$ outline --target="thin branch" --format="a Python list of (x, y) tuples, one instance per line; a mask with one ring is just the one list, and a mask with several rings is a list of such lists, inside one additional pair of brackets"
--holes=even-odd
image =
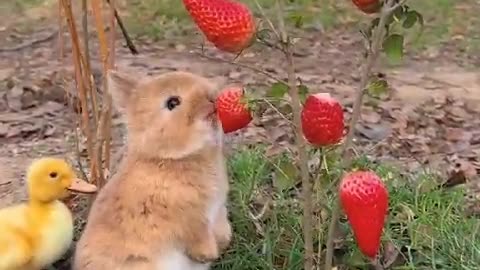
[(277, 0), (276, 5), (277, 15), (280, 35), (287, 63), (287, 71), (289, 90), (289, 94), (291, 98), (291, 102), (293, 115), (293, 120), (295, 128), (295, 142), (298, 149), (298, 162), (302, 184), (303, 206), (303, 222), (304, 244), (305, 253), (304, 256), (304, 270), (313, 270), (313, 242), (312, 209), (312, 189), (309, 177), (308, 164), (308, 157), (306, 149), (306, 143), (303, 135), (301, 121), (301, 104), (297, 84), (295, 70), (293, 53), (287, 31), (285, 26), (284, 15), (283, 0)]
[[(87, 0), (82, 0), (82, 26), (84, 46), (85, 64), (85, 69), (89, 77), (91, 73), (91, 65), (89, 43), (88, 19), (88, 9)], [(93, 91), (93, 88), (96, 82), (89, 80), (88, 94), (90, 97), (91, 106), (93, 111), (93, 130), (96, 130), (96, 124), (98, 121), (98, 113), (97, 106), (96, 91)]]
[(110, 144), (110, 128), (108, 125), (109, 108), (110, 102), (109, 103), (110, 98), (107, 87), (106, 73), (109, 68), (109, 53), (107, 39), (104, 29), (103, 17), (101, 5), (101, 0), (92, 0), (91, 3), (100, 47), (103, 76), (103, 88), (105, 95), (105, 104), (102, 108), (102, 113), (101, 113), (97, 131), (96, 132), (97, 144), (95, 148), (95, 156), (91, 164), (95, 163), (96, 165), (95, 169), (98, 176), (98, 181), (97, 185), (100, 189), (105, 184), (104, 174), (104, 170), (102, 170), (102, 154), (103, 144)]
[(274, 32), (278, 40), (282, 39), (281, 38), (281, 37), (277, 31), (274, 25), (270, 19), (267, 17), (265, 12), (263, 8), (258, 1), (259, 0), (254, 0), (255, 4), (257, 7), (263, 19), (265, 19), (269, 25), (270, 29)]
[(0, 48), (0, 53), (4, 53), (8, 52), (9, 53), (13, 52), (20, 51), (29, 47), (32, 47), (51, 40), (60, 32), (57, 30), (50, 33), (43, 37), (36, 39), (24, 42), (23, 43), (16, 46), (4, 48)]
[(288, 86), (288, 82), (273, 75), (263, 70), (246, 64), (235, 62), (231, 62), (231, 61), (219, 58), (206, 55), (202, 53), (198, 52), (197, 54), (203, 58), (219, 62), (226, 63), (246, 69), (248, 69), (257, 73), (259, 73), (268, 77), (276, 81), (276, 82), (280, 82)]
[(58, 38), (57, 36), (58, 42), (58, 46), (59, 50), (58, 53), (59, 63), (60, 61), (62, 67), (64, 67), (64, 47), (63, 28), (63, 10), (61, 1), (58, 1)]
[(352, 115), (349, 126), (349, 130), (342, 148), (342, 155), (345, 156), (347, 152), (352, 145), (354, 136), (356, 123), (360, 120), (361, 112), (361, 108), (363, 104), (363, 99), (366, 87), (367, 87), (371, 73), (371, 71), (377, 60), (379, 55), (380, 55), (382, 43), (385, 35), (385, 26), (387, 22), (388, 17), (394, 9), (391, 8), (391, 4), (396, 0), (388, 0), (383, 8), (381, 12), (379, 24), (375, 29), (372, 36), (372, 47), (369, 49), (366, 61), (366, 63), (363, 67), (361, 74), (361, 78), (359, 87), (356, 92), (355, 97), (353, 108)]
[(132, 54), (135, 55), (139, 53), (133, 42), (128, 33), (119, 14), (118, 13), (116, 8), (114, 4), (113, 6), (110, 0), (107, 0), (107, 4), (108, 2), (113, 10), (115, 18), (121, 30), (123, 36), (126, 42), (126, 44)]
[[(72, 42), (72, 55), (74, 63), (75, 77), (77, 88), (79, 98), (82, 110), (82, 130), (87, 138), (91, 138), (90, 119), (88, 113), (87, 97), (86, 86), (88, 83), (84, 75), (82, 67), (86, 67), (80, 48), (78, 35), (71, 7), (71, 2), (68, 0), (60, 0), (62, 5), (70, 34)], [(93, 145), (91, 140), (87, 140), (87, 154), (92, 157)], [(94, 183), (95, 179), (95, 175), (91, 175), (91, 179)]]
[(391, 14), (393, 12), (399, 7), (403, 5), (408, 1), (406, 0), (402, 0), (397, 3), (393, 2), (390, 2), (389, 7), (384, 11), (387, 12), (389, 14)]
[(89, 69), (90, 65), (89, 48), (89, 44), (88, 25), (88, 11), (87, 0), (82, 0), (82, 26), (84, 41), (84, 52), (86, 59), (86, 65)]
[(284, 53), (283, 48), (277, 44), (275, 43), (273, 43), (265, 39), (261, 38), (260, 39), (257, 35), (257, 41), (261, 44), (262, 44), (267, 47), (278, 50)]
[[(385, 34), (385, 27), (388, 18), (393, 11), (405, 1), (400, 1), (400, 3), (395, 4), (395, 0), (387, 0), (381, 10), (379, 24), (375, 29), (372, 36), (372, 46), (368, 51), (366, 63), (363, 67), (361, 74), (361, 78), (359, 87), (356, 92), (354, 104), (348, 132), (342, 148), (342, 155), (345, 169), (349, 167), (352, 159), (348, 153), (353, 141), (356, 125), (360, 118), (364, 94), (370, 78), (371, 71), (376, 62), (381, 51), (381, 47)], [(333, 258), (333, 243), (336, 231), (338, 221), (340, 217), (340, 203), (337, 197), (332, 213), (331, 220), (329, 227), (327, 242), (327, 252), (325, 262), (325, 270), (331, 270)]]
[[(318, 171), (318, 177), (314, 183), (314, 188), (316, 196), (316, 202), (320, 203), (320, 207), (326, 210), (330, 210), (327, 204), (323, 203), (324, 199), (322, 196), (323, 194), (327, 194), (322, 192), (321, 179), (321, 172), (324, 168), (327, 169), (326, 162), (324, 162), (325, 156), (327, 152), (324, 148), (320, 148), (319, 151), (320, 159), (320, 163), (316, 171)], [(324, 221), (321, 216), (322, 215), (318, 215), (318, 237), (317, 242), (318, 240), (317, 255), (317, 265), (320, 265), (323, 249), (322, 247), (323, 245)]]
[[(105, 161), (105, 168), (108, 172), (110, 169), (111, 143), (112, 135), (111, 136), (112, 108), (112, 98), (108, 88), (107, 80), (105, 80), (104, 91), (106, 95), (106, 115), (105, 124), (103, 128), (103, 133), (105, 137), (105, 147), (104, 151)], [(108, 69), (114, 68), (115, 62), (115, 20), (117, 12), (115, 6), (115, 0), (110, 0), (110, 4), (111, 8), (110, 13), (111, 13), (110, 22), (111, 29), (110, 36), (110, 52), (109, 56)], [(104, 77), (106, 77), (106, 73), (104, 73)], [(104, 72), (108, 72), (105, 69)]]
[(295, 76), (293, 56), (289, 43), (286, 43), (287, 70), (289, 85), (289, 94), (292, 99), (292, 104), (293, 118), (295, 126), (295, 139), (298, 149), (300, 173), (302, 182), (303, 208), (304, 213), (303, 217), (303, 221), (305, 252), (305, 269), (309, 270), (313, 268), (313, 250), (312, 205), (311, 206), (312, 196), (311, 185), (309, 177), (308, 166), (308, 158), (306, 150), (306, 146), (303, 135), (301, 125), (301, 108), (299, 95)]
[(261, 99), (262, 101), (266, 103), (278, 114), (288, 123), (292, 125), (294, 124), (281, 112), (267, 99)]
[[(82, 179), (88, 179), (82, 164), (81, 160), (80, 145), (79, 146), (80, 137), (77, 128), (81, 126), (77, 117), (76, 118), (74, 113), (70, 114), (71, 118), (73, 124), (74, 122), (73, 128), (75, 136), (75, 154), (76, 158), (77, 166), (80, 172)], [(58, 1), (58, 41), (59, 53), (58, 57), (62, 67), (64, 67), (64, 49), (63, 26), (63, 7), (62, 1)], [(74, 101), (74, 95), (71, 94), (70, 91), (65, 91), (65, 96), (68, 106), (75, 110), (76, 105)], [(67, 89), (67, 85), (65, 79), (64, 69), (63, 68), (59, 70), (59, 75), (63, 89)]]
[(108, 64), (108, 55), (109, 53), (108, 48), (107, 41), (103, 24), (103, 18), (100, 0), (93, 0), (91, 1), (92, 7), (92, 9), (95, 21), (96, 28), (99, 41), (100, 49), (101, 60), (103, 68), (106, 69)]

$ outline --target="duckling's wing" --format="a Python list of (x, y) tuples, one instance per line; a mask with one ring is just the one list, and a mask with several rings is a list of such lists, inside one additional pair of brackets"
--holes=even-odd
[(29, 241), (18, 227), (7, 225), (1, 224), (0, 227), (1, 234), (0, 235), (0, 270), (6, 270), (19, 269), (27, 264), (31, 260), (32, 252), (32, 248)]

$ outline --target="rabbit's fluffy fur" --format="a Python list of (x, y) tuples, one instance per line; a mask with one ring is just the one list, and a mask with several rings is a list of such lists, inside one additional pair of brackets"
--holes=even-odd
[(227, 217), (226, 200), (228, 189), (228, 181), (222, 149), (223, 142), (221, 124), (216, 116), (214, 103), (217, 93), (216, 88), (208, 79), (191, 73), (177, 71), (150, 78), (145, 77), (140, 80), (133, 76), (115, 71), (108, 73), (108, 82), (115, 106), (125, 118), (127, 127), (127, 152), (121, 162), (117, 172), (100, 191), (91, 209), (86, 227), (77, 245), (73, 265), (73, 270), (208, 270), (211, 262), (219, 258), (222, 251), (229, 245), (231, 237), (231, 227)]

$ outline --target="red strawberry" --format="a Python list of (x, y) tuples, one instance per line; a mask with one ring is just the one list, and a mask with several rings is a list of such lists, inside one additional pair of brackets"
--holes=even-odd
[(230, 0), (183, 0), (184, 6), (189, 13), (193, 20), (209, 41), (213, 43), (218, 49), (228, 52), (237, 53), (250, 45), (252, 41), (255, 31), (255, 21), (251, 12), (247, 6), (241, 3)]
[(344, 116), (342, 108), (339, 102), (333, 98), (327, 93), (318, 93), (307, 97), (301, 115), (303, 133), (308, 142), (317, 146), (324, 146), (338, 143), (343, 138), (344, 124)]
[(380, 242), (388, 207), (388, 193), (381, 179), (374, 173), (370, 171), (355, 171), (345, 175), (340, 185), (340, 200), (349, 222), (351, 225), (357, 243), (362, 253), (371, 258), (375, 258), (380, 246)]
[(233, 132), (244, 127), (248, 125), (252, 119), (250, 112), (246, 105), (241, 100), (244, 95), (243, 89), (239, 87), (231, 87), (226, 89), (217, 97), (216, 104), (217, 114), (222, 124), (223, 129), (225, 133)]
[(379, 0), (352, 0), (355, 5), (362, 11), (367, 14), (370, 14), (375, 13), (379, 11), (381, 7), (381, 4)]

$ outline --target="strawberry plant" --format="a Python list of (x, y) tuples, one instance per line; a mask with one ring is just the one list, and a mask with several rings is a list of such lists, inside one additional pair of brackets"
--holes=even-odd
[[(352, 0), (352, 4), (362, 12), (372, 17), (370, 23), (360, 31), (365, 41), (364, 60), (347, 133), (344, 135), (344, 111), (339, 102), (328, 93), (314, 94), (295, 73), (294, 52), (297, 39), (292, 37), (285, 19), (285, 0), (276, 0), (276, 21), (268, 17), (259, 2), (254, 1), (262, 17), (256, 20), (247, 6), (237, 0), (183, 0), (185, 8), (206, 39), (218, 49), (228, 53), (236, 53), (235, 60), (241, 57), (242, 52), (256, 46), (266, 46), (282, 53), (284, 57), (286, 80), (249, 66), (241, 65), (233, 61), (231, 63), (243, 68), (249, 68), (270, 77), (276, 81), (263, 97), (256, 89), (246, 96), (255, 98), (246, 101), (255, 103), (255, 111), (251, 112), (250, 107), (240, 102), (245, 94), (242, 89), (232, 88), (225, 91), (217, 101), (217, 110), (225, 133), (235, 132), (250, 123), (252, 115), (260, 115), (269, 107), (292, 125), (295, 147), (289, 149), (290, 162), (282, 162), (277, 167), (282, 171), (283, 181), (300, 179), (302, 186), (303, 218), (302, 222), (304, 245), (304, 269), (313, 269), (314, 261), (324, 261), (326, 270), (332, 269), (333, 245), (337, 223), (341, 213), (339, 198), (333, 206), (325, 206), (331, 210), (330, 224), (326, 244), (326, 255), (322, 255), (319, 247), (317, 258), (314, 253), (314, 236), (312, 210), (312, 177), (323, 178), (328, 156), (341, 155), (343, 171), (350, 171), (352, 157), (351, 151), (356, 125), (359, 119), (365, 93), (375, 98), (389, 89), (385, 79), (374, 76), (371, 72), (383, 52), (392, 63), (399, 63), (403, 56), (405, 42), (404, 33), (417, 24), (423, 27), (423, 18), (420, 13), (410, 8), (404, 0)], [(340, 187), (340, 198), (360, 249), (370, 258), (373, 265), (378, 266), (376, 258), (380, 244), (380, 238), (388, 204), (388, 194), (376, 175), (366, 172), (354, 172), (346, 174)], [(308, 162), (319, 153), (320, 161), (312, 172)], [(316, 192), (326, 194), (333, 191), (323, 187), (316, 183)], [(292, 185), (281, 183), (282, 190)], [(297, 21), (296, 26), (302, 24)]]

